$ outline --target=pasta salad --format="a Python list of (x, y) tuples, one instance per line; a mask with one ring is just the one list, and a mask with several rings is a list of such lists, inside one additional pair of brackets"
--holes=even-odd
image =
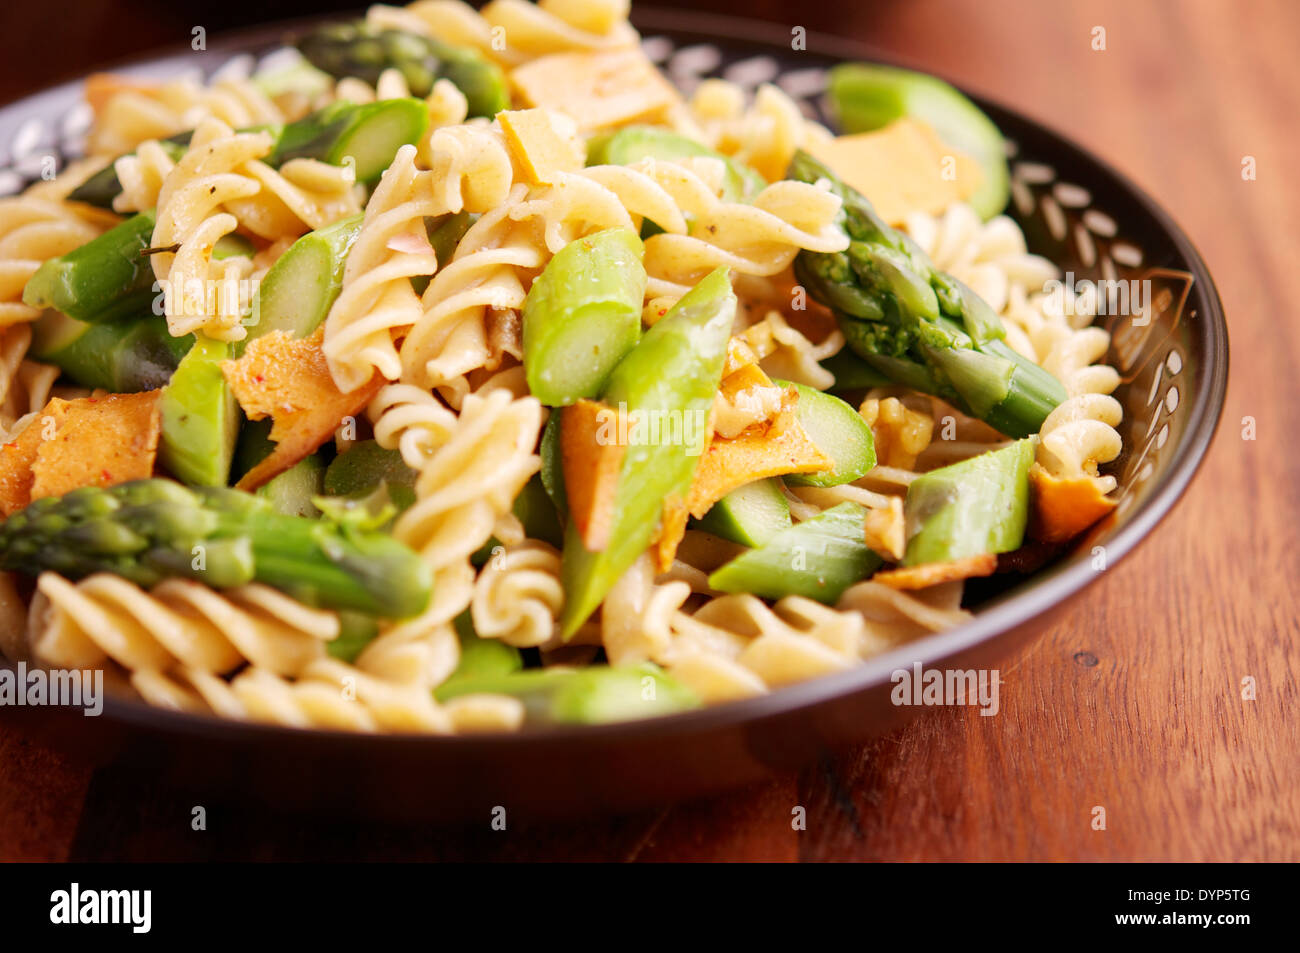
[(123, 691), (162, 708), (306, 728), (450, 734), (627, 720), (741, 699), (849, 667), (903, 642), (965, 622), (965, 581), (1043, 560), (1114, 508), (1118, 374), (1102, 362), (1110, 341), (1081, 303), (1044, 293), (1058, 268), (1032, 253), (1010, 217), (1005, 153), (997, 128), (963, 95), (932, 77), (862, 63), (835, 68), (828, 91), (839, 133), (818, 124), (775, 84), (750, 92), (719, 78), (679, 91), (643, 52), (624, 0), (492, 0), (479, 11), (458, 0), (419, 0), (291, 37), (292, 50), (245, 79), (147, 81), (99, 73), (84, 84), (94, 116), (85, 158), (0, 205), (0, 646), (8, 658), (57, 669), (104, 669)]

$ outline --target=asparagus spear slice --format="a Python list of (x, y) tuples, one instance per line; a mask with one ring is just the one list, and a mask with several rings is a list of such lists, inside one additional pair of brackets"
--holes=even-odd
[(414, 486), (417, 473), (406, 465), (398, 451), (385, 449), (372, 439), (356, 443), (332, 461), (324, 473), (323, 492), (333, 496), (361, 497), (375, 492), (381, 484), (387, 487), (390, 501), (401, 511), (415, 502)]
[(312, 454), (273, 478), (255, 491), (257, 496), (268, 500), (276, 512), (287, 515), (315, 518), (322, 514), (312, 499), (322, 494), (326, 468), (325, 462), (319, 454)]
[(631, 229), (609, 229), (572, 242), (558, 252), (534, 282), (527, 297), (523, 313), (524, 364), (530, 392), (548, 406), (561, 406), (598, 395), (613, 369), (636, 344), (641, 333), (641, 313), (647, 279), (642, 260), (643, 244)]
[(339, 613), (340, 631), (337, 637), (326, 644), (326, 651), (330, 656), (350, 663), (354, 661), (371, 641), (377, 637), (379, 627), (374, 617), (355, 612), (345, 611)]
[[(608, 406), (643, 416), (654, 414), (680, 420), (679, 434), (686, 435), (685, 421), (694, 414), (706, 419), (719, 385), (736, 304), (727, 269), (719, 268), (698, 283), (665, 317), (653, 326), (613, 371), (602, 398)], [(619, 475), (609, 545), (599, 553), (586, 550), (573, 519), (567, 525), (561, 572), (567, 600), (560, 620), (563, 637), (569, 638), (597, 607), (613, 584), (648, 546), (661, 517), (665, 502), (672, 498), (685, 499), (701, 453), (706, 428), (700, 426), (695, 446), (687, 446), (684, 441), (632, 442), (625, 453)]]
[[(343, 102), (334, 103), (307, 117), (279, 127), (250, 127), (239, 131), (270, 131), (275, 139), (271, 152), (264, 161), (276, 168), (293, 158), (311, 158), (341, 166), (349, 156), (355, 163), (357, 180), (364, 183), (375, 182), (390, 163), (401, 145), (419, 142), (428, 125), (428, 109), (420, 99), (400, 98), (361, 105)], [(110, 164), (71, 192), (68, 198), (109, 210), (122, 189), (115, 170), (115, 164)], [(160, 143), (174, 160), (178, 160), (186, 150), (193, 131), (185, 131)]]
[(853, 502), (844, 502), (808, 520), (776, 534), (762, 546), (745, 553), (716, 570), (709, 578), (709, 586), (723, 592), (750, 592), (766, 598), (778, 599), (790, 595), (799, 595), (829, 604), (836, 602), (845, 589), (869, 575), (883, 563), (882, 558), (866, 546), (864, 540), (865, 508)]
[(444, 684), (435, 693), (440, 702), (473, 693), (505, 694), (518, 698), (525, 704), (527, 722), (537, 724), (597, 724), (627, 721), (663, 715), (698, 707), (699, 701), (692, 691), (654, 665), (645, 664), (622, 667), (595, 665), (580, 669), (554, 668), (525, 670), (506, 674), (459, 678)]
[(233, 345), (198, 335), (195, 344), (182, 360), (164, 390), (161, 404), (162, 428), (159, 446), (160, 462), (170, 473), (187, 484), (202, 486), (223, 486), (227, 484), (242, 416), (240, 409), (220, 369), (220, 362), (233, 356)]
[(357, 215), (307, 233), (296, 241), (276, 261), (260, 283), (254, 297), (248, 336), (241, 344), (241, 349), (251, 340), (279, 329), (294, 338), (304, 338), (311, 335), (325, 318), (340, 293), (347, 256), (361, 228), (362, 216)]
[(729, 493), (711, 507), (704, 517), (694, 522), (695, 527), (723, 538), (752, 547), (761, 546), (778, 533), (792, 526), (789, 503), (781, 488), (780, 481), (775, 478), (768, 478), (743, 485)]
[(383, 70), (394, 68), (402, 74), (413, 96), (426, 97), (438, 79), (446, 78), (455, 84), (467, 98), (470, 116), (492, 117), (510, 104), (504, 72), (473, 49), (453, 46), (429, 37), (397, 30), (375, 28), (361, 21), (323, 25), (295, 39), (293, 43), (312, 65), (336, 78), (357, 77), (375, 86)]
[(118, 394), (151, 390), (164, 386), (195, 341), (194, 334), (173, 338), (163, 316), (150, 314), (139, 317), (125, 317), (112, 322), (89, 323), (73, 319), (55, 311), (48, 311), (34, 323), (31, 356), (37, 360), (57, 365), (68, 377), (81, 386), (104, 389)]
[(460, 658), (455, 670), (434, 692), (435, 698), (442, 703), (461, 693), (460, 686), (464, 683), (488, 678), (495, 679), (520, 671), (523, 666), (523, 658), (519, 650), (496, 639), (482, 639), (474, 630), (470, 614), (468, 609), (455, 618), (454, 623), (460, 645)]
[(272, 150), (266, 161), (275, 168), (295, 158), (310, 158), (341, 166), (350, 160), (354, 163), (357, 181), (369, 184), (375, 182), (388, 167), (401, 146), (419, 142), (427, 128), (429, 119), (427, 107), (420, 99), (398, 98), (359, 105), (343, 102), (333, 103), (313, 115), (280, 128)]
[(85, 321), (105, 321), (148, 310), (153, 294), (154, 275), (149, 257), (141, 253), (149, 247), (155, 224), (154, 212), (139, 213), (71, 252), (44, 262), (28, 281), (23, 292), (23, 301), (30, 307), (56, 310), (70, 317)]
[(831, 394), (803, 385), (782, 381), (773, 381), (783, 387), (794, 386), (798, 392), (797, 413), (800, 424), (820, 450), (835, 462), (830, 470), (804, 474), (787, 474), (784, 478), (788, 484), (824, 487), (841, 485), (859, 479), (875, 466), (874, 438), (869, 425), (853, 407)]
[(1005, 332), (998, 317), (974, 292), (950, 276), (936, 270), (913, 242), (881, 221), (867, 200), (814, 158), (800, 150), (791, 164), (790, 177), (807, 182), (827, 181), (843, 202), (839, 221), (851, 240), (848, 250), (836, 253), (801, 252), (796, 260), (796, 276), (814, 298), (833, 308), (848, 345), (874, 368), (899, 383), (941, 397), (1014, 438), (1036, 434), (1047, 414), (1067, 396), (1063, 386), (1050, 375), (1003, 344)]
[(106, 487), (84, 487), (60, 497), (41, 498), (0, 524), (0, 569), (36, 574), (49, 569), (74, 579), (98, 572), (111, 572), (147, 588), (168, 577), (191, 577), (218, 589), (260, 582), (279, 589), (308, 604), (398, 619), (417, 614), (426, 608), (432, 591), (432, 572), (416, 553), (387, 534), (363, 527), (277, 514), (267, 501), (241, 491), (224, 488), (189, 488), (165, 479), (148, 479)]
[(867, 363), (850, 348), (845, 347), (836, 354), (820, 362), (822, 367), (834, 375), (835, 381), (829, 390), (839, 392), (862, 390), (888, 385), (891, 379)]
[(1028, 512), (1028, 471), (1034, 459), (1033, 439), (1023, 439), (1001, 450), (985, 453), (961, 462), (923, 474), (909, 485), (905, 507), (909, 540), (902, 564), (906, 566), (936, 562), (946, 562), (983, 554), (1009, 552), (1022, 545)]

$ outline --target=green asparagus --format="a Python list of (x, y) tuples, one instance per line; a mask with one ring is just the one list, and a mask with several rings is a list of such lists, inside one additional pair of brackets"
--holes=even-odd
[(551, 259), (528, 293), (523, 313), (522, 337), (525, 369), (530, 392), (546, 405), (561, 406), (598, 395), (613, 369), (636, 344), (641, 333), (641, 314), (647, 278), (642, 262), (643, 245), (631, 228), (609, 229), (569, 243)]
[(828, 390), (839, 393), (864, 390), (891, 384), (890, 379), (867, 363), (849, 348), (845, 347), (831, 357), (820, 362), (822, 367), (833, 375), (835, 380)]
[(831, 70), (828, 92), (832, 111), (844, 133), (853, 133), (874, 130), (905, 116), (915, 116), (931, 125), (943, 141), (975, 158), (982, 172), (980, 184), (968, 201), (983, 218), (989, 219), (1001, 212), (1009, 199), (1009, 178), (1004, 140), (996, 125), (962, 93), (936, 77), (895, 67), (872, 64), (843, 64)]
[(355, 443), (332, 461), (324, 473), (323, 492), (333, 496), (361, 497), (375, 492), (381, 485), (386, 487), (391, 501), (399, 511), (404, 510), (416, 501), (414, 486), (417, 473), (406, 465), (398, 451), (385, 449), (372, 439)]
[[(688, 421), (706, 419), (719, 385), (736, 306), (727, 268), (718, 268), (702, 280), (673, 307), (612, 372), (602, 399), (610, 408), (625, 408), (630, 418), (649, 424), (655, 415), (670, 434), (657, 441), (629, 441), (621, 466), (615, 495), (610, 543), (599, 553), (585, 548), (574, 519), (568, 522), (563, 550), (562, 573), (566, 600), (561, 619), (562, 637), (570, 638), (599, 605), (610, 588), (648, 546), (659, 523), (666, 500), (675, 497), (685, 501), (702, 449), (707, 427), (687, 427)], [(677, 439), (671, 439), (672, 421), (677, 420)]]
[(61, 256), (45, 261), (29, 279), (23, 291), (23, 301), (30, 307), (54, 310), (81, 321), (107, 321), (148, 311), (153, 298), (155, 277), (149, 257), (142, 252), (150, 246), (155, 223), (155, 214), (151, 210), (137, 214), (85, 244)]
[(130, 316), (109, 322), (87, 323), (66, 316), (56, 311), (47, 311), (33, 325), (33, 337), (30, 355), (36, 360), (56, 365), (76, 384), (91, 388), (100, 388), (115, 393), (130, 393), (156, 389), (166, 384), (181, 361), (195, 343), (195, 336), (172, 337), (164, 316), (147, 313), (142, 316)]
[(460, 693), (460, 686), (464, 683), (487, 678), (498, 678), (520, 671), (523, 666), (523, 658), (519, 650), (496, 639), (486, 639), (478, 636), (474, 629), (470, 613), (468, 609), (455, 618), (454, 623), (460, 646), (460, 657), (456, 669), (434, 692), (436, 700), (446, 701)]
[[(359, 105), (345, 102), (336, 102), (302, 119), (280, 126), (260, 126), (238, 130), (242, 132), (269, 131), (274, 137), (272, 151), (263, 161), (276, 168), (294, 158), (310, 158), (341, 166), (350, 158), (354, 164), (357, 180), (364, 183), (373, 183), (390, 164), (400, 145), (419, 142), (428, 125), (428, 109), (420, 99), (400, 98)], [(122, 190), (113, 163), (70, 192), (69, 199), (109, 209)], [(161, 143), (174, 161), (185, 154), (193, 130), (180, 133)]]
[(627, 721), (669, 714), (697, 707), (700, 701), (688, 688), (654, 665), (644, 664), (621, 667), (595, 665), (580, 669), (552, 667), (453, 679), (439, 688), (435, 695), (441, 702), (467, 694), (487, 693), (514, 696), (524, 703), (527, 722), (531, 724), (596, 724)]
[(800, 384), (775, 380), (782, 387), (794, 386), (798, 391), (797, 414), (800, 425), (819, 449), (834, 462), (829, 470), (802, 474), (790, 473), (783, 478), (787, 484), (827, 487), (849, 483), (861, 478), (876, 464), (873, 434), (869, 425), (853, 407), (831, 394)]
[(199, 334), (195, 344), (181, 361), (164, 389), (161, 403), (162, 427), (159, 445), (159, 462), (169, 473), (187, 484), (203, 486), (223, 486), (227, 484), (243, 415), (220, 369), (220, 362), (233, 357), (233, 344), (216, 341)]
[(247, 338), (240, 345), (240, 350), (251, 340), (279, 329), (295, 339), (309, 337), (325, 318), (340, 292), (347, 256), (361, 228), (362, 216), (356, 215), (303, 235), (280, 256), (259, 284), (254, 297)]
[(304, 458), (288, 469), (278, 474), (255, 491), (256, 495), (269, 501), (278, 514), (316, 518), (322, 514), (313, 499), (322, 494), (326, 470), (326, 465), (321, 454), (317, 453)]
[(763, 545), (740, 555), (710, 575), (708, 585), (721, 592), (749, 592), (766, 598), (777, 599), (790, 595), (799, 595), (829, 604), (835, 603), (846, 588), (868, 576), (883, 563), (883, 559), (866, 546), (864, 539), (865, 508), (854, 502), (845, 502), (776, 534)]
[(730, 492), (711, 507), (704, 517), (691, 523), (694, 527), (740, 544), (753, 547), (761, 546), (778, 533), (791, 527), (790, 505), (777, 478), (768, 478), (743, 485)]
[(1020, 438), (1037, 432), (1048, 413), (1067, 397), (1064, 388), (1053, 376), (1004, 344), (1005, 330), (993, 310), (961, 281), (935, 269), (915, 243), (880, 220), (868, 200), (807, 153), (799, 151), (791, 164), (790, 177), (805, 182), (827, 181), (844, 202), (838, 219), (851, 241), (847, 251), (832, 253), (801, 252), (796, 260), (795, 275), (815, 299), (832, 308), (849, 347), (874, 368), (900, 384), (944, 398), (1008, 436)]
[(1025, 438), (1001, 450), (988, 452), (917, 477), (908, 487), (905, 509), (908, 539), (903, 566), (951, 561), (987, 553), (1000, 553), (1015, 550), (1022, 544), (1028, 515), (1029, 469), (1034, 459), (1034, 440)]
[(416, 553), (385, 533), (354, 525), (277, 514), (268, 501), (238, 490), (223, 488), (191, 488), (157, 477), (108, 487), (84, 487), (62, 496), (38, 499), (0, 524), (0, 569), (36, 574), (49, 569), (74, 579), (98, 572), (110, 572), (147, 588), (169, 577), (191, 577), (219, 589), (259, 582), (276, 588), (308, 604), (398, 619), (417, 614), (428, 606), (432, 588), (432, 570)]
[(374, 86), (385, 69), (397, 69), (406, 81), (412, 96), (428, 96), (436, 81), (445, 78), (457, 86), (467, 99), (469, 115), (491, 117), (509, 105), (508, 87), (503, 71), (475, 50), (450, 45), (430, 37), (398, 30), (375, 28), (361, 21), (323, 25), (295, 39), (293, 43), (312, 65), (336, 78), (357, 77)]

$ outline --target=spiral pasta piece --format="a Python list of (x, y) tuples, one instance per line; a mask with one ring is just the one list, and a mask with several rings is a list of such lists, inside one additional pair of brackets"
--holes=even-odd
[(634, 47), (639, 38), (628, 22), (629, 0), (542, 0), (536, 4), (522, 0), (491, 0), (480, 12), (460, 0), (418, 0), (403, 9), (381, 5), (371, 6), (366, 19), (373, 26), (423, 33), (455, 45), (473, 47), (502, 65), (514, 66), (549, 53), (572, 51), (603, 51)]
[(447, 733), (457, 727), (453, 714), (437, 704), (427, 690), (417, 686), (393, 684), (330, 658), (315, 660), (293, 681), (262, 668), (248, 667), (229, 681), (199, 670), (183, 669), (173, 673), (143, 671), (134, 673), (130, 682), (146, 701), (157, 706), (195, 712), (209, 711), (222, 717), (299, 728), (322, 728), (358, 732)]
[(421, 315), (420, 300), (409, 282), (412, 277), (432, 275), (438, 266), (425, 230), (424, 217), (441, 213), (423, 180), (430, 174), (415, 170), (415, 147), (408, 145), (401, 148), (368, 202), (361, 230), (347, 256), (341, 291), (326, 317), (323, 350), (336, 385), (342, 392), (351, 392), (369, 381), (376, 370), (392, 381), (402, 373), (394, 337), (413, 325)]
[(470, 390), (466, 375), (489, 364), (492, 355), (488, 340), (487, 323), (490, 310), (520, 310), (526, 298), (526, 282), (542, 268), (547, 257), (530, 227), (510, 221), (511, 207), (527, 192), (527, 186), (517, 185), (505, 203), (482, 216), (464, 235), (451, 262), (436, 272), (422, 298), (424, 312), (400, 346), (404, 381), (428, 388), (440, 388), (455, 407)]
[[(429, 95), (424, 100), (429, 112), (429, 123), (418, 149), (419, 158), (425, 168), (431, 168), (436, 159), (433, 137), (437, 130), (465, 123), (468, 113), (468, 100), (456, 85), (447, 79), (440, 79), (435, 82)], [(403, 74), (394, 67), (383, 71), (374, 87), (355, 77), (347, 77), (338, 81), (334, 90), (334, 99), (357, 103), (366, 103), (412, 96), (410, 88)]]
[(601, 635), (612, 664), (629, 664), (650, 658), (689, 687), (707, 704), (754, 696), (783, 685), (841, 670), (917, 635), (949, 628), (971, 618), (960, 606), (962, 584), (958, 581), (907, 594), (869, 581), (850, 587), (835, 608), (798, 596), (787, 596), (771, 606), (749, 593), (714, 597), (692, 612), (686, 605), (692, 586), (681, 580), (656, 582), (649, 559), (643, 557), (613, 588), (602, 606)]
[(550, 641), (555, 633), (555, 624), (564, 603), (564, 592), (559, 578), (560, 560), (558, 552), (545, 543), (529, 540), (522, 544), (494, 551), (476, 580), (471, 610), (475, 631), (480, 637), (497, 639), (517, 647), (535, 647)]
[(205, 119), (214, 118), (234, 128), (282, 124), (299, 116), (286, 113), (250, 79), (226, 77), (205, 86), (188, 78), (157, 85), (123, 83), (98, 106), (88, 138), (88, 149), (93, 154), (123, 155), (150, 139), (163, 139), (196, 126)]
[(44, 261), (64, 254), (97, 237), (103, 229), (79, 213), (77, 208), (54, 200), (28, 195), (0, 199), (0, 328), (35, 320), (42, 312), (22, 303), (22, 293), (27, 282)]
[(416, 482), (416, 502), (400, 516), (393, 530), (394, 536), (421, 554), (434, 572), (434, 597), (424, 614), (398, 624), (381, 634), (357, 659), (358, 668), (395, 681), (437, 684), (454, 668), (458, 643), (449, 623), (471, 603), (476, 575), (469, 558), (492, 536), (500, 521), (509, 514), (515, 497), (541, 463), (535, 452), (540, 433), (543, 409), (535, 397), (516, 399), (507, 390), (494, 390), (486, 395), (467, 395), (453, 430), (421, 465)]
[(1122, 440), (1115, 428), (1122, 419), (1122, 408), (1118, 401), (1104, 394), (1084, 393), (1068, 399), (1051, 412), (1042, 425), (1036, 460), (1050, 476), (1060, 479), (1090, 478), (1101, 494), (1110, 493), (1117, 485), (1114, 476), (1099, 475), (1099, 466), (1117, 458), (1122, 450)]
[(714, 148), (749, 165), (771, 183), (783, 179), (795, 152), (818, 140), (830, 138), (832, 134), (825, 127), (805, 117), (793, 99), (778, 87), (768, 83), (760, 84), (751, 103), (747, 104), (744, 90), (737, 84), (713, 77), (702, 81), (691, 96), (686, 113), (689, 121), (688, 130)]
[(41, 574), (36, 588), (42, 597), (38, 610), (32, 612), (30, 642), (34, 655), (51, 666), (92, 668), (110, 659), (130, 671), (148, 670), (165, 671), (176, 667), (216, 674), (228, 673), (246, 662), (283, 675), (295, 674), (324, 653), (325, 643), (339, 635), (339, 621), (335, 614), (306, 607), (271, 588), (254, 584), (218, 593), (195, 580), (167, 579), (148, 592), (121, 577), (96, 573), (75, 584), (52, 572)]

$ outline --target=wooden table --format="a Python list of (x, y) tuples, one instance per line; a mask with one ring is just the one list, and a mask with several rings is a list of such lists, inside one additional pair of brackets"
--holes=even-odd
[[(941, 709), (845, 758), (721, 798), (634, 816), (497, 834), (487, 830), (409, 830), (352, 822), (322, 826), (244, 809), (212, 811), (207, 836), (191, 834), (188, 808), (142, 779), (106, 769), (93, 775), (0, 726), (0, 857), (7, 859), (228, 859), (1279, 860), (1300, 858), (1300, 720), (1297, 716), (1300, 510), (1300, 319), (1285, 289), (1300, 256), (1296, 118), (1300, 113), (1300, 72), (1293, 57), (1300, 7), (1288, 2), (1150, 4), (1119, 0), (1062, 5), (1025, 0), (957, 5), (919, 0), (867, 5), (844, 1), (819, 6), (801, 25), (872, 41), (1059, 127), (1115, 163), (1170, 209), (1208, 259), (1229, 315), (1234, 368), (1223, 422), (1209, 458), (1184, 500), (1141, 550), (1102, 580), (1032, 647), (1003, 665), (1002, 715), (982, 719), (974, 709)], [(137, 41), (184, 37), (199, 15), (170, 13), (160, 4), (126, 3), (158, 17), (129, 35), (104, 22), (77, 25), (63, 49), (128, 52)], [(38, 87), (68, 63), (41, 64), (28, 49), (29, 69), (8, 70), (3, 93)], [(785, 0), (749, 0), (744, 9), (789, 24)], [(1258, 682), (1258, 698), (1243, 702), (1238, 683), (1249, 674)], [(807, 808), (807, 831), (791, 830), (792, 806)], [(1256, 157), (1258, 180), (1242, 181), (1242, 159)], [(1107, 830), (1091, 829), (1096, 805), (1106, 808)], [(1256, 421), (1257, 440), (1241, 439), (1246, 416)], [(1105, 28), (1106, 50), (1091, 46), (1097, 26)], [(11, 15), (30, 15), (44, 4), (17, 6)], [(25, 43), (16, 29), (6, 45)]]

